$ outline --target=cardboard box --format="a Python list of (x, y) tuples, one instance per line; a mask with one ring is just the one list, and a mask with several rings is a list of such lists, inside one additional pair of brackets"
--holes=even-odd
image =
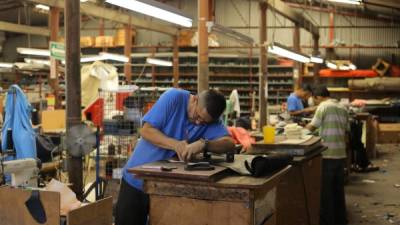
[(114, 37), (112, 36), (97, 36), (95, 40), (95, 47), (113, 47), (114, 45)]
[(42, 131), (45, 133), (54, 133), (65, 132), (66, 126), (66, 115), (65, 110), (45, 110), (41, 112), (41, 123)]
[[(125, 39), (125, 33), (126, 35), (125, 29), (121, 28), (123, 29), (118, 29), (116, 33), (116, 35), (114, 39), (114, 45), (117, 46), (124, 46), (126, 44)], [(135, 42), (136, 30), (132, 29), (132, 44), (136, 43)]]
[[(12, 188), (8, 186), (2, 186), (0, 189), (0, 214), (0, 223), (10, 225), (51, 225), (60, 224), (61, 215), (60, 214), (60, 195), (58, 192), (40, 191), (40, 199), (46, 215), (46, 222), (41, 224), (36, 221), (32, 216), (25, 205), (25, 202), (31, 197), (31, 191), (18, 188)], [(66, 216), (66, 225), (112, 225), (112, 196), (80, 207), (76, 209), (69, 211)]]
[(95, 44), (95, 37), (87, 36), (82, 36), (84, 37), (80, 37), (80, 46), (81, 48), (88, 47), (93, 47)]

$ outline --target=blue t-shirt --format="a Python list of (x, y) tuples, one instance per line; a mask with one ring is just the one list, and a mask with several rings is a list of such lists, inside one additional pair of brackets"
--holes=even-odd
[[(178, 140), (186, 140), (191, 143), (201, 138), (211, 140), (229, 135), (227, 129), (221, 122), (203, 125), (198, 125), (191, 123), (188, 119), (187, 111), (190, 94), (188, 91), (176, 89), (172, 88), (161, 95), (158, 101), (153, 106), (149, 112), (143, 117), (143, 122), (149, 123), (152, 127), (156, 128), (169, 137)], [(138, 142), (129, 160), (123, 169), (123, 178), (132, 186), (140, 190), (143, 190), (143, 181), (137, 178), (126, 170), (128, 169), (148, 163), (171, 158), (177, 155), (174, 151), (158, 147), (141, 138)]]
[(296, 111), (304, 109), (304, 107), (301, 98), (300, 98), (296, 95), (293, 93), (291, 93), (289, 97), (287, 99), (287, 108), (288, 112)]

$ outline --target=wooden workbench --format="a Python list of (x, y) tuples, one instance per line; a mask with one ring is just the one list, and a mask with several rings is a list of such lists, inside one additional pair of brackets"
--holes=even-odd
[[(322, 160), (322, 156), (321, 153), (327, 149), (327, 148), (321, 145), (310, 153), (304, 156), (296, 156), (293, 160), (292, 166), (288, 172), (280, 181), (277, 188), (277, 205), (276, 209), (277, 213), (276, 218), (276, 225), (319, 225), (320, 194), (321, 186)], [(262, 149), (258, 148), (257, 150), (257, 154), (263, 154)], [(270, 148), (265, 150), (264, 154), (270, 152)]]
[[(221, 170), (219, 173), (220, 168), (216, 166), (216, 170), (217, 176), (208, 176), (202, 171), (192, 171), (189, 173), (201, 173), (196, 175), (191, 176), (187, 174), (184, 178), (178, 178), (179, 176), (172, 176), (170, 172), (164, 172), (165, 176), (160, 171), (152, 173), (150, 170), (144, 170), (139, 167), (129, 170), (144, 180), (144, 191), (150, 195), (150, 201), (149, 224), (154, 225), (223, 225), (274, 225), (276, 214), (276, 187), (282, 177), (289, 171), (291, 166), (285, 168), (269, 176), (258, 178), (246, 176), (240, 176)], [(182, 173), (182, 165), (178, 165), (177, 174)]]

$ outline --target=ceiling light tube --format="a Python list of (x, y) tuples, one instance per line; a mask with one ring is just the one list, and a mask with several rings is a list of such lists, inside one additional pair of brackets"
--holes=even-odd
[(208, 29), (208, 32), (216, 32), (220, 34), (236, 40), (240, 42), (242, 42), (246, 44), (252, 44), (254, 43), (254, 39), (248, 36), (229, 28), (215, 23), (212, 21), (207, 21), (206, 25)]
[(40, 64), (50, 66), (50, 61), (48, 60), (36, 59), (28, 58), (24, 58), (24, 60), (26, 63), (33, 64)]
[(184, 27), (192, 27), (192, 19), (177, 9), (163, 3), (152, 0), (106, 0), (106, 2), (115, 5), (134, 11), (153, 17), (172, 23), (180, 25)]
[(42, 10), (49, 11), (50, 9), (50, 7), (46, 5), (41, 4), (37, 4), (36, 6), (35, 4), (35, 8)]
[(48, 50), (42, 49), (26, 48), (17, 48), (17, 52), (20, 54), (30, 55), (45, 56), (50, 56), (50, 51)]
[(114, 54), (106, 52), (100, 52), (100, 54), (99, 55), (105, 59), (103, 60), (113, 60), (127, 63), (128, 61), (129, 63), (129, 58), (127, 56), (118, 54)]
[(316, 56), (310, 56), (310, 62), (315, 63), (322, 64), (324, 61), (324, 59), (320, 57)]
[(268, 46), (268, 52), (271, 53), (284, 57), (297, 61), (304, 63), (306, 63), (310, 62), (310, 58), (302, 54), (296, 52), (277, 43), (273, 43), (273, 44)]
[(3, 68), (12, 68), (14, 66), (13, 63), (10, 63), (0, 62), (0, 67)]
[(326, 61), (326, 66), (331, 69), (336, 70), (338, 69), (338, 66), (336, 64), (329, 61)]
[(333, 2), (346, 4), (361, 5), (362, 1), (363, 0), (329, 0), (327, 1)]
[(162, 60), (154, 58), (146, 58), (146, 62), (149, 64), (157, 65), (162, 66), (170, 66), (168, 67), (172, 66), (172, 62), (170, 61)]
[(107, 59), (103, 56), (97, 55), (93, 55), (95, 56), (82, 56), (80, 60), (81, 64), (82, 63), (88, 62), (99, 61)]

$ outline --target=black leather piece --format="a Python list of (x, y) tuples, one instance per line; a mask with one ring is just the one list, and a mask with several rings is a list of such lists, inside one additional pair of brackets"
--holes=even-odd
[(47, 219), (46, 214), (44, 208), (40, 199), (40, 195), (38, 190), (33, 190), (30, 197), (25, 203), (26, 206), (31, 215), (35, 220), (37, 222), (41, 224), (46, 223)]
[(279, 155), (257, 156), (249, 163), (245, 160), (245, 165), (246, 169), (250, 172), (252, 176), (257, 177), (264, 176), (270, 173), (283, 168), (289, 164), (290, 164), (293, 158), (292, 156), (284, 154), (279, 154)]

